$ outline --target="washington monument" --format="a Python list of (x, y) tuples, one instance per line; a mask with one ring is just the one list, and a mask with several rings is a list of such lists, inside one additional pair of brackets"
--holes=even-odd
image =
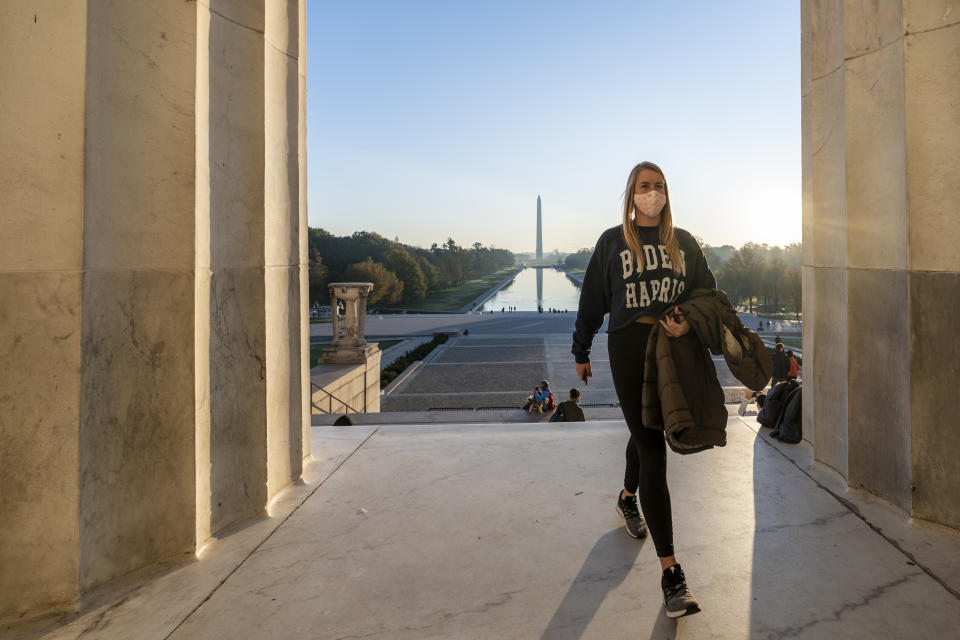
[(540, 261), (543, 257), (542, 238), (542, 223), (541, 200), (540, 194), (538, 195), (537, 202), (537, 220), (536, 243), (536, 259)]

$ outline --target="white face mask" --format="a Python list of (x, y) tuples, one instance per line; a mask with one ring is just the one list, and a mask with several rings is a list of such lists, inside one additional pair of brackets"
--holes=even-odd
[(645, 193), (634, 195), (634, 203), (637, 211), (648, 217), (653, 218), (658, 216), (666, 203), (666, 196), (655, 188)]

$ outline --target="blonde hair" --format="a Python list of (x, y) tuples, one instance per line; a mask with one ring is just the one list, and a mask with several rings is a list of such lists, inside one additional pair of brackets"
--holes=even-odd
[(645, 259), (642, 249), (642, 242), (634, 220), (635, 208), (633, 196), (635, 191), (638, 174), (644, 169), (653, 170), (663, 178), (666, 202), (660, 214), (661, 218), (658, 226), (660, 242), (665, 246), (675, 273), (685, 273), (685, 268), (672, 220), (672, 214), (669, 193), (665, 176), (659, 166), (651, 162), (645, 161), (635, 166), (629, 174), (624, 195), (623, 222), (622, 227), (625, 240), (627, 245), (634, 257), (638, 275), (645, 270)]

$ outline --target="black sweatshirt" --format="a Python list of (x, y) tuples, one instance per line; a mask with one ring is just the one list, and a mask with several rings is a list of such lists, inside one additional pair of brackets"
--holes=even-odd
[(676, 303), (682, 302), (690, 290), (697, 288), (716, 289), (716, 281), (697, 242), (689, 232), (679, 228), (674, 229), (685, 264), (683, 273), (674, 273), (665, 246), (659, 243), (659, 231), (657, 227), (638, 227), (645, 257), (645, 268), (641, 274), (637, 274), (637, 265), (627, 245), (620, 225), (606, 230), (600, 237), (585, 271), (573, 339), (572, 352), (577, 363), (588, 363), (593, 338), (603, 323), (604, 315), (610, 313), (608, 333), (628, 326), (642, 316), (659, 317)]

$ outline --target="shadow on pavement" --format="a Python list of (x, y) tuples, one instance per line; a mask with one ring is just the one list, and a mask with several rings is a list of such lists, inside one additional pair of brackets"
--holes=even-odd
[[(621, 526), (598, 538), (542, 635), (540, 640), (576, 640), (580, 638), (599, 609), (607, 595), (624, 581), (632, 569), (645, 541), (637, 541), (625, 536)], [(652, 638), (675, 638), (676, 624), (667, 617), (662, 609), (654, 628)]]
[(662, 604), (658, 616), (651, 632), (649, 640), (674, 640), (677, 636), (678, 620), (669, 618), (666, 613), (665, 608)]

